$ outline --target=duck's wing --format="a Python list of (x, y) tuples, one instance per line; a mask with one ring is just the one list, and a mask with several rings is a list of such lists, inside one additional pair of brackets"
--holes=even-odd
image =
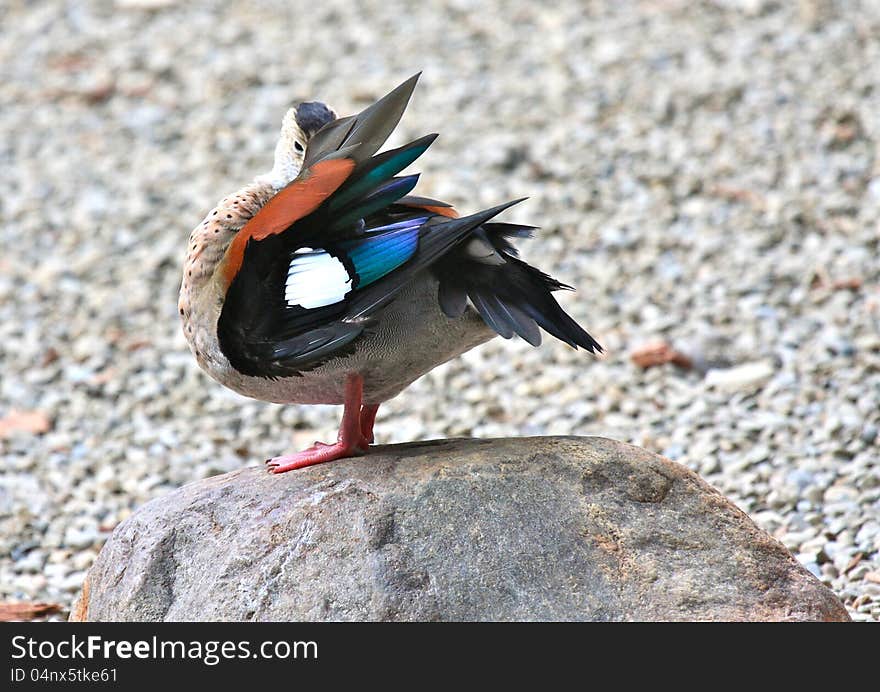
[(459, 219), (448, 219), (415, 211), (402, 214), (387, 214), (388, 222), (378, 226), (366, 224), (361, 216), (347, 232), (327, 237), (304, 229), (303, 238), (294, 242), (284, 233), (248, 244), (241, 268), (228, 290), (218, 323), (219, 346), (235, 368), (246, 375), (269, 377), (288, 376), (313, 368), (330, 357), (350, 352), (353, 343), (381, 310), (421, 271), (434, 263), (488, 219), (506, 208), (507, 204)]
[[(239, 373), (268, 378), (295, 375), (348, 352), (379, 312), (420, 272), (431, 267), (441, 280), (440, 303), (449, 316), (461, 312), (468, 297), (490, 327), (505, 337), (517, 332), (533, 344), (538, 325), (574, 346), (599, 347), (556, 304), (549, 292), (563, 286), (518, 260), (505, 238), (517, 227), (484, 225), (513, 202), (461, 218), (445, 202), (409, 196), (419, 176), (397, 176), (429, 147), (437, 135), (428, 135), (394, 150), (376, 154), (397, 123), (415, 86), (415, 76), (360, 114), (327, 124), (309, 143), (302, 173), (267, 203), (235, 236), (218, 270), (225, 296), (217, 326), (220, 348)], [(475, 272), (472, 278), (457, 277), (460, 270)]]
[(480, 225), (508, 206), (504, 205), (460, 219), (422, 207), (399, 204), (415, 186), (418, 175), (396, 176), (430, 146), (436, 135), (428, 135), (399, 148), (375, 155), (403, 113), (416, 79), (412, 78), (358, 115), (328, 124), (310, 141), (302, 174), (274, 197), (241, 229), (230, 245), (218, 270), (225, 296), (217, 326), (220, 346), (232, 365), (243, 374), (268, 377), (289, 376), (308, 369), (348, 349), (375, 316), (417, 273), (434, 263)]

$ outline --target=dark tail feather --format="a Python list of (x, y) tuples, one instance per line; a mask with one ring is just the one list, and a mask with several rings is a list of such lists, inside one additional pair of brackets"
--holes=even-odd
[(603, 352), (601, 345), (566, 313), (552, 295), (553, 291), (571, 288), (517, 258), (516, 251), (507, 239), (511, 237), (524, 237), (531, 234), (532, 227), (492, 222), (483, 224), (472, 236), (488, 244), (497, 254), (493, 260), (480, 253), (467, 252), (465, 248), (451, 253), (435, 266), (435, 273), (440, 281), (439, 298), (441, 308), (448, 317), (459, 317), (464, 310), (465, 294), (489, 327), (505, 338), (511, 338), (515, 333), (529, 343), (536, 346), (542, 342), (539, 328), (575, 348), (583, 348), (593, 353)]
[[(581, 347), (593, 353), (601, 353), (603, 349), (599, 343), (566, 313), (551, 294), (551, 286), (544, 282), (538, 284), (536, 279), (531, 285), (528, 295), (518, 306), (536, 321), (538, 325), (550, 334), (573, 347)], [(540, 275), (538, 271), (527, 265), (528, 269)]]
[(536, 322), (525, 313), (515, 306), (503, 303), (499, 300), (498, 305), (505, 315), (508, 323), (519, 336), (532, 346), (540, 346), (542, 339), (540, 331)]
[(514, 332), (513, 326), (507, 318), (507, 314), (498, 298), (487, 292), (471, 292), (469, 296), (475, 307), (483, 318), (487, 325), (505, 339), (509, 339), (513, 336)]
[(501, 250), (515, 257), (519, 256), (518, 249), (511, 243), (509, 239), (514, 238), (528, 238), (532, 237), (537, 227), (533, 226), (509, 223), (493, 222), (484, 224), (483, 229), (496, 247)]
[(459, 318), (464, 313), (467, 306), (467, 293), (464, 287), (448, 280), (440, 283), (438, 295), (438, 299), (442, 310), (448, 317), (455, 318)]

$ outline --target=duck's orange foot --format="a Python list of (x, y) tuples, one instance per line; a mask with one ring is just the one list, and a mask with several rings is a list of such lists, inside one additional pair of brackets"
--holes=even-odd
[(266, 461), (269, 472), (277, 474), (318, 464), (361, 455), (366, 452), (373, 441), (373, 426), (378, 408), (378, 404), (362, 406), (362, 396), (363, 380), (360, 375), (353, 374), (346, 378), (345, 406), (337, 442), (333, 444), (317, 442), (310, 448), (298, 453), (276, 457)]
[(267, 466), (270, 473), (277, 474), (318, 464), (361, 455), (367, 450), (367, 444), (353, 444), (342, 441), (332, 444), (317, 443), (313, 447), (294, 454), (275, 457), (266, 461)]

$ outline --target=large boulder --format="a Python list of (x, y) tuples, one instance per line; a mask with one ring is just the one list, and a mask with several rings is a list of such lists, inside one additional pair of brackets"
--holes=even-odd
[(376, 448), (370, 455), (274, 476), (254, 467), (192, 483), (146, 505), (117, 527), (93, 565), (72, 620), (136, 620), (848, 620), (847, 613), (837, 598), (741, 511), (685, 467), (635, 447), (603, 438), (537, 438), (525, 439), (435, 441)]

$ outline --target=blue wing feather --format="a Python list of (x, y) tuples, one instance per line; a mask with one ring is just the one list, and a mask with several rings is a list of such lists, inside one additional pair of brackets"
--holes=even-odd
[(329, 233), (341, 229), (347, 228), (361, 219), (388, 206), (412, 190), (418, 181), (418, 173), (406, 176), (393, 178), (382, 183), (367, 196), (360, 198), (332, 217), (325, 231)]
[(363, 173), (356, 172), (333, 196), (328, 202), (328, 211), (335, 212), (368, 193), (378, 185), (396, 175), (422, 155), (435, 139), (437, 135), (428, 135), (397, 149), (391, 150), (375, 156), (370, 164)]
[(418, 217), (382, 227), (374, 228), (361, 238), (341, 243), (340, 246), (347, 255), (359, 278), (358, 289), (375, 282), (404, 264), (415, 254), (418, 247), (419, 228), (429, 217)]

